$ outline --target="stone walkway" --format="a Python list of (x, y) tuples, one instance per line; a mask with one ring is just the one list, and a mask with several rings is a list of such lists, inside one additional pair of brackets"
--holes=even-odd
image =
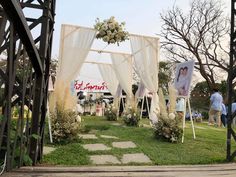
[(79, 134), (79, 137), (83, 139), (99, 139), (93, 134)]
[(107, 164), (121, 164), (121, 163), (118, 159), (118, 158), (112, 155), (92, 155), (90, 156), (90, 160), (91, 160), (93, 164), (100, 164), (98, 165)]
[(131, 141), (125, 141), (121, 142), (113, 142), (112, 145), (113, 147), (118, 148), (124, 149), (131, 148), (136, 148), (137, 146)]
[[(100, 165), (119, 164), (139, 163), (144, 164), (151, 164), (152, 162), (149, 158), (149, 157), (142, 153), (137, 153), (123, 154), (122, 158), (120, 159), (117, 158), (117, 157), (110, 154), (109, 156), (107, 153), (107, 151), (111, 150), (113, 148), (127, 149), (130, 148), (137, 148), (136, 144), (134, 142), (130, 141), (114, 141), (116, 142), (112, 142), (111, 147), (108, 147), (107, 145), (100, 143), (90, 144), (86, 144), (82, 145), (84, 149), (85, 149), (92, 152), (97, 151), (106, 151), (106, 154), (97, 155), (93, 155), (89, 156), (90, 160), (91, 160), (92, 164)], [(80, 135), (81, 138), (86, 139), (99, 139), (93, 134), (83, 134), (85, 135)], [(114, 139), (119, 139), (118, 137), (105, 135), (100, 135), (101, 138)], [(99, 140), (102, 141), (102, 139)]]
[(45, 146), (44, 145), (43, 151), (43, 155), (49, 154), (49, 153), (53, 152), (56, 148)]

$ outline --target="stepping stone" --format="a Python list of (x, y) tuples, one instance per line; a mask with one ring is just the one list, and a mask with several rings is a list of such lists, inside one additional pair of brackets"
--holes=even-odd
[(113, 123), (110, 125), (120, 126), (122, 124), (118, 123)]
[(226, 130), (224, 129), (223, 129), (216, 127), (209, 127), (209, 129), (210, 129), (223, 132), (224, 131)]
[(142, 124), (142, 127), (148, 128), (152, 128), (152, 125), (150, 124)]
[(117, 159), (118, 158), (112, 155), (92, 155), (91, 157), (90, 155), (90, 160), (91, 160), (93, 164), (121, 164), (121, 162)]
[(106, 135), (100, 135), (100, 137), (110, 139), (120, 139), (118, 137)]
[(208, 128), (198, 126), (194, 126), (195, 128), (200, 129), (206, 129)]
[(101, 144), (87, 144), (83, 145), (83, 148), (88, 150), (89, 151), (97, 151), (102, 150), (102, 151), (106, 150), (110, 150), (112, 148), (105, 146), (107, 145)]
[(53, 152), (56, 148), (44, 146), (43, 149), (43, 155), (49, 154), (49, 153)]
[(121, 162), (125, 164), (133, 162), (134, 163), (149, 163), (153, 162), (149, 159), (149, 157), (142, 153), (137, 153), (133, 154), (124, 154), (121, 160)]
[(113, 147), (125, 149), (126, 148), (136, 148), (137, 146), (131, 141), (125, 141), (123, 142), (113, 142), (112, 145)]
[(95, 136), (97, 135), (91, 134), (79, 134), (79, 138), (80, 137), (83, 139), (99, 139)]

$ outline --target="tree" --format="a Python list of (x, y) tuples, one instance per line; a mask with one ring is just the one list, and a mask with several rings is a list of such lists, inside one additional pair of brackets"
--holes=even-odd
[(166, 13), (161, 14), (161, 19), (163, 20), (164, 24), (162, 28), (161, 36), (165, 39), (162, 43), (162, 47), (168, 52), (168, 56), (172, 61), (179, 62), (187, 61), (194, 58), (196, 64), (195, 67), (200, 73), (203, 78), (205, 79), (208, 86), (211, 90), (215, 85), (216, 81), (224, 74), (228, 73), (229, 53), (229, 48), (227, 46), (225, 41), (229, 39), (229, 24), (227, 18), (224, 14), (222, 4), (219, 0), (193, 0), (190, 9), (185, 15), (184, 11), (177, 7), (173, 7), (170, 11), (169, 9)]
[(191, 105), (194, 109), (201, 110), (208, 110), (209, 108), (209, 104), (210, 104), (209, 100), (211, 91), (210, 90), (208, 86), (206, 81), (201, 82), (197, 83), (191, 92)]
[(172, 79), (172, 71), (171, 69), (173, 65), (171, 62), (167, 62), (161, 61), (159, 63), (159, 71), (158, 75), (159, 81), (159, 87), (162, 88), (162, 89), (165, 95), (168, 91), (168, 86)]
[[(207, 82), (205, 81), (201, 82), (198, 82), (195, 86), (191, 92), (191, 104), (194, 109), (203, 109), (207, 110), (209, 109), (211, 90), (208, 86)], [(222, 95), (224, 99), (224, 101), (228, 101), (226, 99), (227, 91), (226, 86), (227, 88), (227, 82), (224, 80), (220, 82), (222, 83), (216, 83), (215, 85), (219, 90), (219, 91)], [(234, 94), (233, 97), (234, 97), (236, 92), (234, 90)]]

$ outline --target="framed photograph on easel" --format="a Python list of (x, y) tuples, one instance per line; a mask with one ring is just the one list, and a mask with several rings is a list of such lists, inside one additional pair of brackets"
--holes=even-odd
[(184, 140), (184, 135), (185, 131), (184, 130), (186, 126), (185, 123), (186, 107), (188, 107), (188, 111), (190, 115), (190, 119), (193, 133), (193, 137), (194, 139), (196, 138), (195, 134), (195, 130), (194, 128), (192, 115), (190, 103), (189, 99), (190, 95), (190, 89), (192, 78), (194, 66), (194, 61), (192, 60), (190, 61), (177, 64), (176, 69), (175, 77), (174, 82), (174, 86), (177, 91), (177, 97), (184, 99), (183, 106), (184, 106), (183, 121), (183, 129), (182, 144)]
[(177, 91), (177, 95), (180, 96), (186, 96), (188, 97), (190, 93), (190, 87), (192, 79), (193, 72), (194, 66), (194, 62), (192, 59), (191, 61), (180, 63), (176, 65), (176, 70), (174, 82), (174, 86)]

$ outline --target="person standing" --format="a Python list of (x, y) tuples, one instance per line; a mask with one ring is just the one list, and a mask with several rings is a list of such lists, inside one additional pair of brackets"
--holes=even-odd
[(222, 107), (221, 116), (221, 121), (223, 124), (225, 128), (227, 124), (227, 120), (226, 117), (227, 119), (227, 114), (226, 107), (224, 103), (222, 103)]
[(185, 104), (185, 99), (183, 98), (178, 98), (177, 100), (176, 107), (176, 111), (179, 117), (182, 119), (184, 118)]
[(106, 115), (105, 114), (106, 103), (103, 99), (102, 104), (102, 116)]
[[(213, 91), (214, 92), (211, 96), (210, 98), (210, 102), (209, 119), (209, 125), (215, 124), (215, 122), (218, 127), (222, 126), (221, 125), (221, 114), (223, 98), (221, 94), (220, 94), (218, 89), (216, 88), (214, 88)], [(215, 116), (215, 120), (214, 118)]]

